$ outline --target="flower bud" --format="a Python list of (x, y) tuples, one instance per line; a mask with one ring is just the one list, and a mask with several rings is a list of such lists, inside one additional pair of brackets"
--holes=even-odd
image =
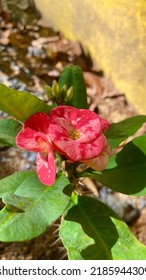
[(54, 97), (58, 98), (60, 95), (59, 85), (58, 85), (57, 81), (54, 80), (52, 86), (52, 93)]
[(46, 93), (50, 100), (51, 99), (53, 98), (52, 89), (50, 86), (46, 85), (45, 85), (44, 89)]
[(66, 97), (65, 95), (64, 101), (70, 101), (72, 99), (73, 95), (73, 86), (72, 86), (67, 90)]
[(62, 99), (64, 99), (67, 93), (68, 89), (67, 85), (65, 83), (61, 89), (61, 95)]

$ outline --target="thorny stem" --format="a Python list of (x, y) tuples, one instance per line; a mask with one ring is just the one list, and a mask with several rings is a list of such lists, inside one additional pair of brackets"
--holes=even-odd
[(74, 192), (75, 193), (78, 195), (84, 195), (91, 194), (91, 192), (93, 196), (97, 198), (98, 196), (98, 191), (97, 186), (91, 178), (87, 177), (85, 178), (81, 176), (82, 172), (87, 168), (84, 164), (78, 163), (74, 163), (67, 161), (66, 162), (65, 168), (67, 173), (67, 177), (68, 177), (70, 181), (73, 186)]

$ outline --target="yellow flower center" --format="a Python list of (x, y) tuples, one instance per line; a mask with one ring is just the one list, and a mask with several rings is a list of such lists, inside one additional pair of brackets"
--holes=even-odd
[(74, 140), (78, 139), (80, 135), (80, 132), (75, 129), (71, 129), (73, 130), (69, 131), (69, 137)]

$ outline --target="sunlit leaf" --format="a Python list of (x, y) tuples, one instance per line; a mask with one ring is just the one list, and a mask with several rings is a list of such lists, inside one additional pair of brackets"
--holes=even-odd
[(0, 110), (1, 110), (13, 116), (17, 119), (23, 122), (27, 119), (33, 114), (38, 112), (42, 112), (49, 113), (52, 107), (47, 105), (45, 102), (33, 95), (27, 92), (21, 92), (17, 90), (8, 88), (4, 85), (0, 84)]
[(110, 147), (113, 148), (117, 147), (121, 142), (125, 140), (130, 136), (134, 135), (139, 128), (141, 127), (144, 122), (146, 122), (146, 116), (144, 115), (138, 115), (124, 120), (119, 122), (120, 123), (115, 123), (111, 124), (110, 128), (105, 132), (106, 137), (107, 137), (110, 144)]
[[(2, 180), (1, 185), (3, 186), (6, 179), (7, 186), (7, 192), (4, 192), (4, 188), (2, 187), (2, 200), (6, 205), (0, 212), (0, 241), (18, 241), (27, 240), (37, 236), (43, 233), (51, 223), (55, 221), (63, 212), (67, 206), (69, 202), (69, 197), (63, 193), (63, 189), (68, 183), (68, 179), (63, 175), (59, 176), (56, 180), (55, 184), (51, 187), (47, 187), (40, 183), (38, 179), (36, 174), (30, 175), (24, 179), (24, 174), (22, 175), (24, 180), (20, 181), (21, 174), (18, 173), (18, 181), (16, 174), (14, 180), (11, 174), (8, 178)], [(11, 193), (7, 193), (9, 188)], [(11, 191), (13, 188), (13, 194)]]
[(5, 146), (15, 146), (16, 144), (15, 145), (15, 140), (16, 136), (21, 129), (22, 127), (17, 121), (10, 119), (2, 119), (4, 120), (0, 120), (0, 144), (4, 145)]
[(101, 260), (105, 259), (109, 260), (113, 259), (116, 260), (146, 260), (146, 247), (139, 242), (130, 231), (128, 227), (117, 215), (117, 214), (103, 203), (89, 197), (78, 197), (78, 201), (77, 205), (72, 206), (65, 215), (60, 228), (60, 235), (64, 245), (67, 249), (68, 253), (70, 259), (75, 260)]
[(1, 199), (3, 195), (7, 193), (13, 193), (17, 190), (18, 186), (20, 186), (23, 182), (26, 179), (30, 176), (34, 175), (36, 173), (29, 171), (25, 171), (21, 172), (17, 172), (4, 178), (0, 180), (0, 197)]
[(71, 100), (72, 101), (68, 101), (67, 104), (80, 109), (81, 108), (87, 109), (88, 108), (87, 99), (86, 87), (82, 71), (80, 67), (76, 66), (66, 66), (59, 79), (59, 85), (61, 89), (65, 84), (69, 87), (72, 86), (73, 86), (73, 96)]
[(122, 151), (115, 155), (111, 157), (106, 168), (103, 172), (99, 172), (91, 170), (84, 173), (84, 176), (90, 176), (100, 182), (104, 185), (116, 191), (131, 195), (146, 195), (146, 135), (142, 135), (134, 139), (125, 146)]

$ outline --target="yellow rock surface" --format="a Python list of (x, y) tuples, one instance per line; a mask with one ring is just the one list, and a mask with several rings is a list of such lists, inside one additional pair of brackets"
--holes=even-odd
[(126, 95), (130, 102), (138, 109), (140, 113), (146, 114), (146, 0), (120, 0), (93, 0), (95, 1), (87, 0), (40, 0), (35, 0), (36, 6), (44, 18), (48, 20), (55, 29), (61, 31), (67, 37), (73, 40), (78, 40), (84, 44), (88, 49), (91, 55), (103, 71), (110, 76), (117, 88)]

